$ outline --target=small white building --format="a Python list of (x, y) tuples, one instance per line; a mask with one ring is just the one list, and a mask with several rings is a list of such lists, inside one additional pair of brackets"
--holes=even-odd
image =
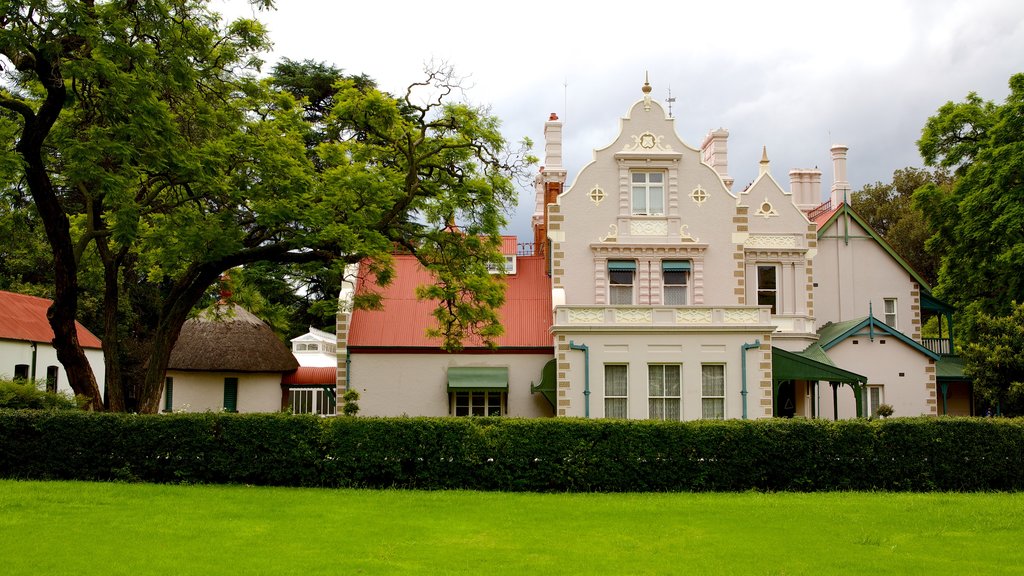
[[(52, 301), (48, 299), (9, 292), (0, 291), (0, 377), (33, 380), (45, 380), (48, 391), (72, 393), (65, 370), (58, 360), (52, 342), (54, 335), (47, 319), (46, 313)], [(105, 368), (100, 339), (80, 324), (76, 322), (78, 337), (101, 390), (105, 377)]]
[(332, 333), (312, 327), (310, 327), (309, 332), (291, 340), (292, 346), (292, 352), (301, 367), (337, 367), (337, 336)]

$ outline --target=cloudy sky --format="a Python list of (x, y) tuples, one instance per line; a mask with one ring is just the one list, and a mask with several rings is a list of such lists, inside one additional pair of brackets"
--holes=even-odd
[[(275, 46), (265, 71), (279, 58), (314, 59), (375, 78), (382, 89), (397, 93), (421, 78), (426, 61), (445, 61), (467, 78), (467, 101), (487, 105), (502, 120), (506, 139), (532, 138), (536, 155), (543, 158), (542, 124), (553, 111), (564, 120), (564, 155), (570, 183), (595, 149), (607, 145), (618, 131), (618, 120), (639, 97), (646, 71), (655, 97), (664, 101), (671, 92), (678, 133), (687, 143), (698, 148), (707, 131), (721, 127), (729, 129), (729, 168), (737, 192), (756, 177), (762, 146), (766, 146), (775, 178), (786, 186), (790, 169), (821, 167), (826, 185), (831, 181), (830, 144), (849, 145), (849, 179), (854, 190), (872, 182), (889, 181), (894, 169), (922, 165), (915, 143), (926, 120), (946, 101), (961, 101), (970, 91), (1001, 103), (1008, 93), (1007, 81), (1013, 73), (1024, 72), (1024, 3), (1019, 0), (893, 0), (848, 2), (739, 0), (605, 3), (519, 1), (349, 2), (307, 0), (278, 0), (274, 12), (254, 12), (244, 0), (219, 0), (213, 5), (227, 17), (254, 16), (268, 24)], [(533, 209), (533, 190), (524, 190), (508, 230), (529, 238), (529, 217)]]

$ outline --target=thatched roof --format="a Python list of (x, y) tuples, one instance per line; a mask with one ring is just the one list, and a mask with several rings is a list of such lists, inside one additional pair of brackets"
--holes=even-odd
[(168, 368), (172, 370), (238, 372), (289, 372), (298, 368), (298, 363), (286, 345), (276, 336), (268, 325), (248, 311), (237, 305), (219, 305), (185, 322), (170, 357)]

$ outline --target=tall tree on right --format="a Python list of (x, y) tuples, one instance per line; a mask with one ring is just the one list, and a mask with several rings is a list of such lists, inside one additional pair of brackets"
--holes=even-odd
[(1024, 303), (1024, 193), (1024, 73), (1010, 77), (1010, 93), (1002, 105), (983, 100), (973, 92), (962, 103), (947, 102), (927, 121), (917, 145), (926, 164), (953, 170), (957, 181), (950, 187), (927, 184), (915, 193), (914, 200), (934, 232), (927, 242), (928, 248), (942, 254), (936, 295), (958, 307), (966, 373), (974, 379), (975, 387), (982, 398), (1002, 407), (1005, 414), (1024, 413), (1024, 395), (1012, 393), (1015, 383), (1024, 382), (1024, 350), (1005, 344), (1019, 340), (1020, 305)]

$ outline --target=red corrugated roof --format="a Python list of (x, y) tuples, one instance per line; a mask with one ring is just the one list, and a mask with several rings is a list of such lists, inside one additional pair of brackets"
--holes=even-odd
[(812, 220), (816, 225), (816, 229), (820, 230), (822, 227), (832, 216), (837, 211), (843, 206), (843, 203), (839, 203), (838, 205), (829, 210), (816, 214)]
[[(13, 293), (0, 290), (0, 338), (50, 344), (54, 336), (46, 316), (46, 311), (53, 302), (49, 299)], [(101, 348), (101, 341), (83, 326), (76, 322), (78, 337), (81, 345), (86, 348)]]
[(518, 247), (518, 241), (516, 236), (502, 236), (502, 244), (501, 253), (504, 255), (516, 255)]
[(293, 372), (285, 374), (282, 378), (282, 384), (291, 386), (312, 385), (335, 385), (337, 380), (337, 367), (299, 367)]
[[(394, 259), (395, 273), (393, 283), (382, 290), (383, 310), (354, 310), (350, 325), (348, 345), (356, 347), (418, 347), (439, 348), (440, 339), (429, 339), (424, 332), (436, 322), (431, 314), (437, 302), (416, 299), (415, 291), (417, 286), (433, 283), (434, 279), (411, 255), (396, 255)], [(546, 273), (546, 260), (541, 256), (521, 256), (517, 258), (516, 273), (505, 277), (507, 286), (506, 301), (498, 313), (506, 333), (496, 340), (499, 347), (551, 347), (553, 343), (549, 331), (552, 320), (552, 307), (550, 281)], [(482, 346), (479, 341), (463, 343), (466, 348)]]

